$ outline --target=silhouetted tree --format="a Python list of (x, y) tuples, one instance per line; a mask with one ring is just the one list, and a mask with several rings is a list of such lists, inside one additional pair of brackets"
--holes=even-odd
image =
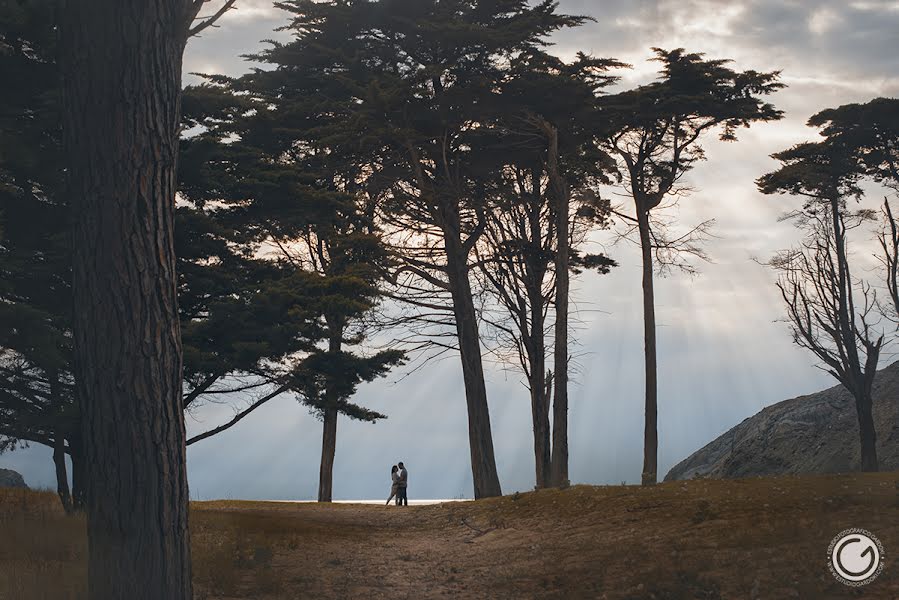
[[(899, 194), (899, 99), (889, 98), (876, 98), (864, 104), (849, 104), (819, 112), (809, 119), (808, 125), (819, 128), (828, 145), (840, 151), (851, 164), (852, 170), (859, 175), (882, 184)], [(881, 249), (880, 258), (885, 267), (886, 282), (891, 301), (890, 318), (894, 320), (899, 316), (899, 236), (899, 230), (888, 199), (885, 197), (882, 209), (882, 227), (879, 237)]]
[(872, 210), (850, 211), (847, 205), (848, 200), (860, 197), (859, 178), (852, 156), (838, 146), (823, 142), (801, 144), (772, 156), (784, 164), (780, 169), (759, 179), (758, 184), (761, 191), (769, 194), (783, 192), (804, 197), (803, 208), (788, 215), (806, 232), (806, 238), (799, 247), (779, 254), (768, 263), (782, 274), (777, 284), (786, 305), (795, 343), (811, 351), (824, 365), (825, 370), (835, 377), (853, 396), (858, 417), (861, 447), (861, 470), (878, 471), (871, 389), (883, 343), (883, 335), (871, 328), (870, 313), (876, 297), (868, 284), (853, 280), (850, 267), (847, 232), (874, 217)]
[[(469, 437), (475, 498), (495, 496), (501, 493), (495, 462), (471, 273), (471, 253), (483, 233), (487, 211), (480, 168), (480, 124), (495, 117), (494, 93), (507, 73), (509, 60), (520, 53), (540, 50), (548, 34), (584, 19), (555, 14), (555, 3), (546, 0), (532, 7), (522, 0), (483, 3), (460, 0), (445, 1), (426, 0), (322, 2), (296, 0), (277, 4), (295, 14), (289, 28), (296, 36), (292, 43), (278, 44), (255, 58), (274, 68), (255, 75), (288, 97), (304, 96), (318, 107), (313, 113), (319, 140), (329, 148), (339, 147), (366, 158), (366, 177), (382, 182), (382, 202), (377, 209), (379, 221), (402, 264), (393, 274), (402, 289), (397, 295), (439, 315), (439, 328), (451, 318), (455, 341), (447, 347), (457, 347), (461, 357), (469, 420)], [(450, 300), (446, 303), (414, 298), (419, 290)]]
[[(484, 318), (495, 331), (501, 357), (510, 354), (524, 373), (531, 401), (537, 488), (567, 482), (567, 399), (568, 345), (567, 272), (588, 265), (606, 271), (614, 263), (604, 256), (582, 256), (578, 251), (587, 227), (602, 225), (608, 214), (608, 206), (595, 200), (596, 194), (586, 194), (605, 180), (604, 171), (612, 165), (609, 157), (594, 144), (595, 93), (614, 80), (606, 71), (617, 62), (582, 55), (569, 64), (542, 52), (518, 57), (501, 91), (502, 117), (490, 125), (495, 131), (491, 192), (494, 209), (487, 214), (484, 236), (476, 247), (480, 278), (500, 310), (495, 318), (487, 309)], [(546, 367), (547, 349), (552, 347), (556, 377)], [(548, 335), (549, 308), (555, 303), (554, 334)], [(556, 388), (552, 437), (549, 418), (553, 384)]]
[(74, 500), (69, 487), (64, 453), (71, 452), (76, 470), (81, 466), (72, 373), (71, 308), (71, 270), (65, 266), (71, 254), (68, 236), (68, 212), (63, 193), (63, 164), (59, 147), (61, 138), (59, 76), (56, 61), (56, 1), (31, 0), (0, 5), (0, 78), (14, 83), (0, 99), (0, 273), (0, 436), (7, 441), (0, 448), (31, 442), (41, 443), (53, 448), (58, 491), (65, 509), (70, 510), (80, 505), (82, 477), (74, 477)]
[(656, 330), (653, 269), (674, 265), (688, 266), (677, 257), (687, 255), (705, 258), (700, 245), (713, 221), (706, 221), (681, 236), (669, 237), (652, 213), (675, 201), (685, 190), (677, 186), (684, 174), (706, 156), (700, 143), (705, 134), (720, 129), (719, 140), (734, 141), (738, 127), (781, 118), (781, 112), (759, 98), (781, 88), (777, 72), (735, 71), (727, 67), (728, 60), (705, 60), (701, 54), (688, 53), (681, 49), (670, 51), (654, 48), (655, 60), (663, 64), (660, 78), (656, 82), (600, 99), (600, 117), (606, 121), (609, 133), (605, 141), (610, 153), (618, 159), (625, 186), (634, 203), (634, 215), (618, 214), (637, 231), (641, 248), (645, 355), (645, 421), (642, 484), (656, 484), (658, 454)]
[[(184, 172), (183, 197), (198, 206), (216, 206), (212, 213), (243, 239), (235, 241), (246, 255), (263, 256), (262, 262), (292, 275), (293, 288), (281, 287), (281, 293), (289, 291), (303, 297), (304, 312), (309, 313), (317, 329), (308, 331), (306, 344), (246, 371), (279, 382), (283, 391), (292, 391), (323, 420), (323, 440), (318, 501), (331, 502), (338, 415), (371, 422), (386, 417), (349, 401), (360, 384), (382, 376), (404, 359), (402, 353), (394, 350), (365, 353), (362, 349), (368, 333), (362, 323), (380, 301), (383, 273), (390, 261), (374, 223), (358, 173), (345, 156), (319, 144), (305, 115), (309, 108), (304, 97), (285, 96), (265, 86), (268, 79), (250, 76), (236, 80), (210, 76), (211, 84), (189, 89), (187, 113), (194, 125), (207, 128), (203, 134), (186, 141), (185, 159), (196, 168)], [(248, 327), (245, 335), (258, 335), (257, 327)]]

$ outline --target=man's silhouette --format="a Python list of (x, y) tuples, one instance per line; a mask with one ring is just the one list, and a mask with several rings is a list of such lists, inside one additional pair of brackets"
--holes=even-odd
[(408, 506), (407, 492), (408, 472), (403, 462), (398, 462), (399, 472), (397, 482), (397, 490), (396, 505), (400, 506), (403, 505)]

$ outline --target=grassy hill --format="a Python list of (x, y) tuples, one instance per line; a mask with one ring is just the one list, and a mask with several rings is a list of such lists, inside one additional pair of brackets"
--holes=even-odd
[[(197, 599), (341, 598), (529, 598), (684, 599), (778, 599), (899, 598), (899, 496), (899, 473), (671, 482), (651, 488), (576, 486), (475, 502), (404, 508), (363, 505), (322, 505), (227, 501), (193, 503), (191, 516), (195, 590)], [(64, 517), (53, 494), (0, 489), (0, 599), (77, 598), (84, 596), (86, 544), (83, 519)], [(848, 527), (868, 528), (882, 540), (888, 562), (876, 582), (856, 590), (834, 581), (827, 568), (827, 547), (834, 535)]]

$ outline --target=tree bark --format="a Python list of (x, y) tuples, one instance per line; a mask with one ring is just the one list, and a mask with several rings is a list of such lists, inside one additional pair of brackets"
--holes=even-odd
[(861, 455), (860, 468), (862, 472), (878, 472), (879, 466), (876, 445), (876, 432), (873, 418), (872, 401), (870, 394), (865, 397), (862, 395), (856, 397), (856, 404), (859, 427)]
[(483, 367), (480, 349), (480, 341), (469, 275), (468, 256), (463, 247), (457, 211), (448, 211), (443, 220), (444, 240), (447, 262), (447, 278), (450, 285), (465, 388), (468, 416), (470, 452), (475, 499), (500, 496), (501, 489), (496, 467)]
[[(336, 407), (337, 398), (334, 386), (330, 380), (326, 384), (326, 400), (327, 404), (323, 412), (323, 426), (322, 449), (320, 467), (320, 477), (318, 497), (318, 502), (332, 502), (333, 470), (336, 451), (337, 425), (339, 413)], [(331, 333), (329, 341), (329, 353), (337, 353), (341, 350), (343, 335), (343, 328), (338, 326)]]
[(568, 187), (560, 172), (559, 159), (558, 133), (555, 127), (547, 125), (549, 136), (548, 159), (547, 167), (555, 202), (556, 240), (555, 269), (555, 281), (554, 366), (553, 424), (551, 470), (551, 485), (564, 488), (569, 482), (568, 404), (568, 314), (570, 285), (569, 262), (569, 217), (570, 197)]
[(337, 408), (325, 408), (323, 419), (323, 427), (322, 450), (320, 468), (320, 478), (318, 498), (318, 502), (332, 502), (333, 471), (336, 447), (338, 413)]
[(652, 246), (648, 212), (638, 206), (638, 226), (640, 235), (642, 259), (642, 278), (644, 325), (645, 392), (644, 452), (643, 469), (641, 480), (643, 485), (654, 485), (657, 481), (658, 439), (657, 422), (657, 370), (653, 267)]
[(55, 432), (53, 458), (57, 483), (57, 491), (64, 509), (67, 514), (73, 513), (73, 504), (68, 481), (68, 477), (66, 464), (65, 441), (65, 437), (59, 432)]
[(532, 317), (529, 347), (530, 357), (530, 379), (528, 383), (530, 388), (534, 442), (535, 468), (535, 480), (537, 488), (544, 488), (550, 486), (551, 462), (551, 446), (549, 420), (549, 399), (551, 391), (551, 376), (547, 376), (545, 363), (542, 312), (537, 319), (537, 313), (532, 304)]
[(185, 433), (182, 411), (182, 356), (177, 306), (173, 226), (181, 85), (181, 62), (193, 3), (182, 0), (161, 0), (149, 3), (132, 0), (68, 1), (62, 28), (61, 58), (64, 72), (64, 130), (73, 222), (74, 337), (85, 476), (88, 541), (88, 591), (93, 600), (188, 600), (192, 597), (188, 522), (188, 489), (185, 465)]

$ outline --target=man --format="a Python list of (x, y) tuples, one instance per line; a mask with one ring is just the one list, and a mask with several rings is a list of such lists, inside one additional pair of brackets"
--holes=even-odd
[(402, 461), (398, 463), (399, 470), (397, 483), (398, 487), (397, 486), (396, 506), (408, 506), (407, 489), (408, 473)]

